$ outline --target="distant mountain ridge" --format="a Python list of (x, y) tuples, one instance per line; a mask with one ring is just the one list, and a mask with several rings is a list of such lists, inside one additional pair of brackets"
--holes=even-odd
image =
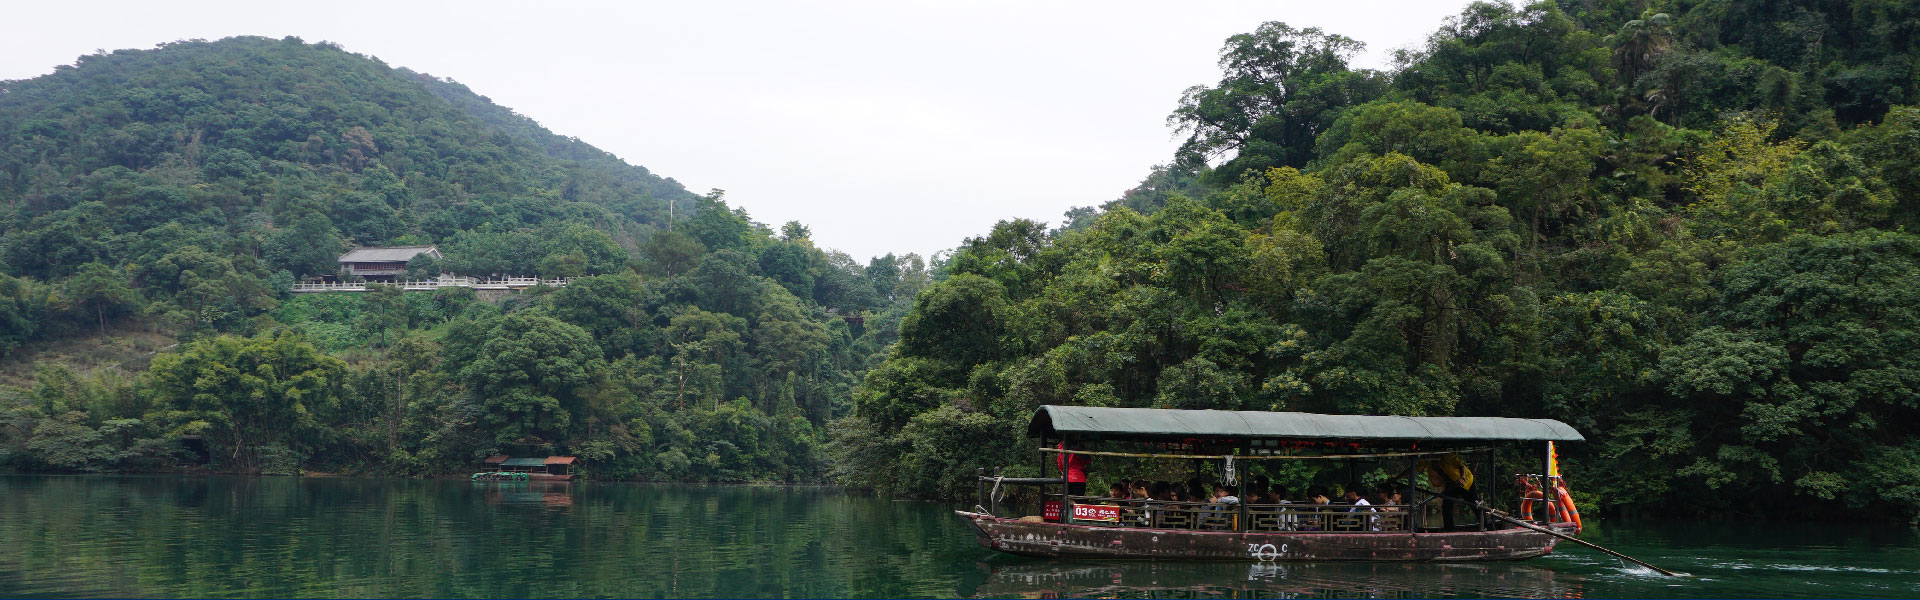
[[(129, 287), (124, 314), (138, 306), (179, 327), (243, 331), (242, 323), (272, 309), (272, 296), (298, 278), (334, 275), (338, 253), (351, 246), (439, 244), (450, 258), (435, 268), (544, 276), (583, 276), (628, 270), (635, 250), (667, 221), (670, 200), (687, 216), (713, 204), (676, 183), (574, 138), (561, 136), (453, 81), (398, 68), (328, 43), (308, 43), (296, 38), (233, 37), (216, 41), (192, 40), (84, 56), (41, 77), (0, 82), (0, 276), (27, 278), (11, 285), (12, 320), (0, 319), (0, 350), (76, 328), (57, 319), (18, 317), (67, 311), (71, 294), (55, 293), (85, 268), (106, 269)], [(93, 319), (102, 330), (115, 312), (94, 306)], [(22, 291), (35, 281), (49, 284), (36, 292)]]
[[(377, 244), (414, 236), (410, 241), (434, 241), (490, 221), (498, 228), (536, 226), (563, 214), (600, 211), (565, 203), (584, 203), (613, 214), (596, 226), (630, 242), (647, 226), (664, 220), (667, 200), (695, 198), (679, 184), (573, 138), (560, 136), (454, 82), (387, 65), (327, 43), (310, 44), (294, 38), (235, 37), (212, 42), (187, 41), (86, 56), (45, 76), (0, 84), (0, 195), (11, 210), (4, 232), (32, 228), (31, 221), (93, 201), (107, 201), (116, 234), (136, 233), (150, 223), (125, 221), (145, 201), (116, 198), (107, 187), (160, 185), (182, 188), (185, 198), (152, 195), (171, 213), (219, 209), (210, 225), (238, 226), (239, 217), (263, 209), (269, 223), (282, 226), (309, 212), (327, 215), (352, 243)], [(12, 270), (57, 277), (78, 264), (12, 258)], [(385, 209), (351, 198), (375, 185), (389, 187), (396, 178), (405, 190), (385, 189)], [(277, 185), (249, 188), (249, 178), (263, 175)], [(301, 202), (274, 202), (299, 195)]]

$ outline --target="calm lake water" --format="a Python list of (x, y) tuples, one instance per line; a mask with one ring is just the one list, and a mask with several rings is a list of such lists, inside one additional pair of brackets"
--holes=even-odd
[(357, 479), (0, 476), (0, 597), (1055, 597), (1410, 597), (1465, 596), (1589, 598), (1620, 597), (1907, 597), (1920, 596), (1920, 531), (1905, 525), (1607, 523), (1588, 532), (1592, 539), (1695, 578), (1676, 581), (1564, 543), (1554, 555), (1524, 562), (1461, 565), (1188, 563), (1050, 561), (1001, 556), (979, 547), (948, 505), (890, 500), (823, 489), (669, 486), (584, 482), (547, 488), (541, 484)]

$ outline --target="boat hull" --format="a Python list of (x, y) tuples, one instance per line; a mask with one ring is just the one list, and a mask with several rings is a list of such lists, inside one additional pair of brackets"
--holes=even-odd
[(1016, 520), (965, 511), (955, 511), (975, 528), (980, 545), (1015, 555), (1054, 558), (1169, 559), (1255, 561), (1381, 561), (1406, 562), (1455, 561), (1510, 561), (1537, 557), (1551, 552), (1558, 539), (1544, 533), (1518, 528), (1484, 531), (1401, 533), (1275, 532), (1201, 531), (1090, 526)]

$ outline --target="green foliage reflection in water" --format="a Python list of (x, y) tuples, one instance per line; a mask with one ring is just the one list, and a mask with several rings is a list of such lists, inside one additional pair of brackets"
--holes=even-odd
[(402, 479), (72, 476), (0, 476), (0, 594), (9, 597), (682, 597), (686, 598), (899, 597), (1556, 597), (1910, 597), (1920, 592), (1920, 535), (1908, 528), (1856, 524), (1608, 521), (1590, 524), (1586, 534), (1611, 547), (1697, 576), (1678, 581), (1571, 548), (1519, 563), (1450, 564), (1067, 561), (1013, 558), (976, 545), (969, 527), (951, 514), (954, 505), (896, 500), (810, 487), (645, 485), (593, 482), (548, 488), (534, 484)]
[(225, 597), (953, 597), (962, 574), (951, 567), (976, 560), (963, 524), (932, 507), (808, 488), (591, 486), (543, 488), (540, 484), (289, 478), (148, 478), (0, 477), (0, 512), (9, 524), (0, 528), (0, 595), (20, 596)]

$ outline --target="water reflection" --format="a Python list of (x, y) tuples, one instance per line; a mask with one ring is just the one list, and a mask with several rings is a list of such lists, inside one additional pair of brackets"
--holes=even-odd
[(976, 564), (988, 575), (972, 596), (1034, 598), (1094, 597), (1115, 598), (1380, 598), (1493, 597), (1581, 598), (1584, 578), (1577, 575), (1562, 575), (1549, 568), (1519, 563), (1253, 563), (1120, 561), (1092, 562), (1034, 561), (1019, 560), (987, 561)]
[(554, 508), (564, 508), (573, 506), (572, 483), (563, 481), (473, 481), (472, 486), (480, 492), (484, 503), (491, 505), (536, 505)]
[(1673, 580), (1596, 553), (1568, 547), (1525, 563), (1447, 564), (1045, 561), (1006, 556), (978, 546), (953, 505), (895, 500), (822, 488), (639, 485), (599, 482), (493, 482), (355, 479), (0, 476), (0, 598), (25, 597), (704, 597), (731, 598), (825, 597), (1373, 597), (1920, 597), (1920, 528), (1880, 525), (1745, 523), (1589, 523), (1588, 538), (1696, 578)]

